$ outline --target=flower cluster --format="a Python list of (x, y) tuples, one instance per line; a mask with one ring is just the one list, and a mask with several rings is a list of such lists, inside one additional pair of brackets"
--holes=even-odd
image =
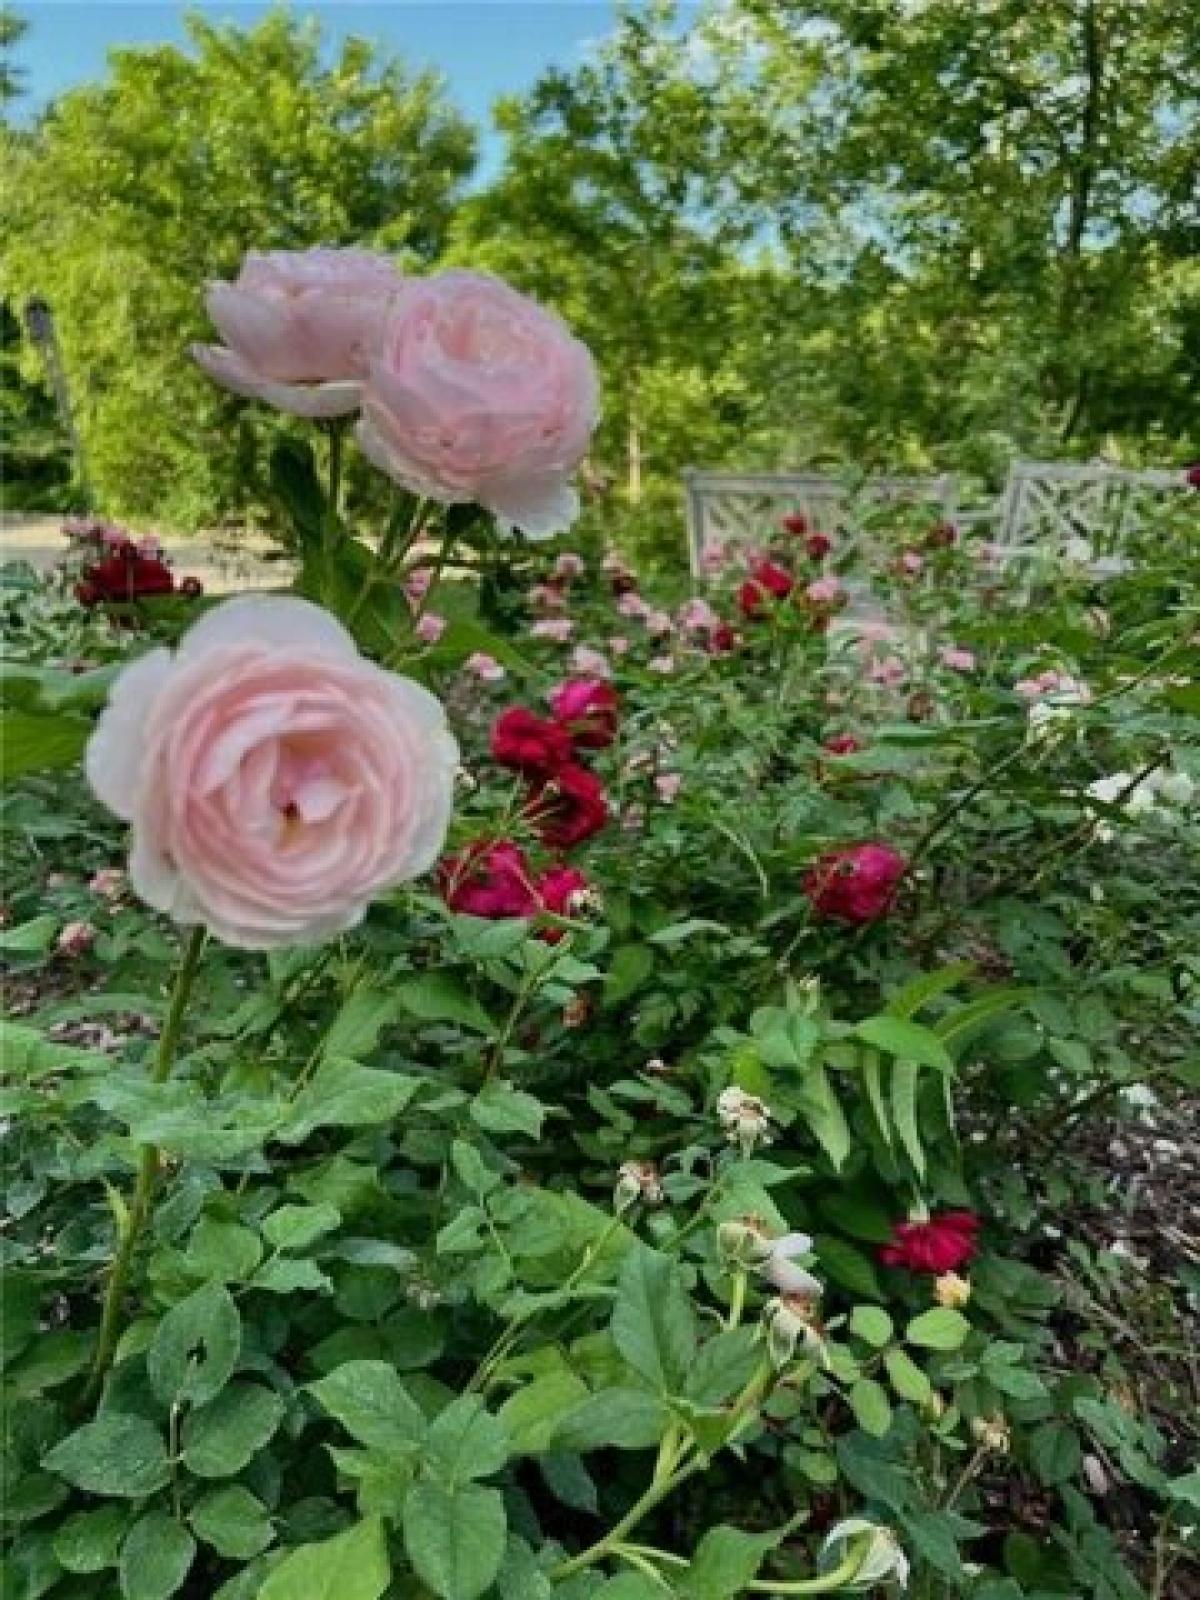
[[(1141, 777), (1129, 771), (1120, 771), (1091, 782), (1085, 791), (1088, 797), (1110, 808), (1118, 806), (1130, 821), (1152, 819), (1165, 820), (1191, 806), (1200, 787), (1188, 773), (1174, 768), (1157, 768)], [(1112, 841), (1116, 831), (1110, 822), (1097, 818), (1094, 835), (1102, 842)]]
[(73, 518), (64, 523), (64, 532), (73, 545), (86, 555), (75, 589), (76, 597), (85, 608), (123, 604), (178, 593), (189, 598), (198, 598), (203, 592), (201, 583), (195, 577), (185, 577), (178, 585), (157, 538), (149, 536), (134, 540), (125, 529), (97, 519)]
[(532, 537), (548, 536), (570, 525), (579, 512), (579, 496), (569, 482), (586, 451), (598, 414), (598, 382), (591, 355), (557, 317), (497, 279), (477, 273), (452, 270), (426, 279), (404, 279), (387, 258), (363, 249), (318, 249), (299, 252), (248, 253), (236, 281), (211, 284), (206, 307), (225, 344), (194, 346), (193, 356), (208, 374), (228, 389), (300, 416), (329, 419), (359, 413), (357, 441), (370, 460), (405, 489), (444, 504), (475, 503)]

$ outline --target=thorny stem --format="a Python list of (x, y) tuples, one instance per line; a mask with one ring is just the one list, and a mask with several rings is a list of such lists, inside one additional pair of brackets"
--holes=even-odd
[[(121, 1329), (122, 1304), (137, 1243), (148, 1218), (160, 1163), (158, 1148), (149, 1144), (142, 1146), (137, 1177), (129, 1210), (119, 1225), (119, 1238), (106, 1291), (96, 1351), (83, 1395), (85, 1405), (94, 1399), (112, 1362)], [(196, 927), (190, 935), (174, 983), (150, 1081), (156, 1085), (166, 1081), (174, 1063), (186, 1010), (206, 939), (205, 929)]]

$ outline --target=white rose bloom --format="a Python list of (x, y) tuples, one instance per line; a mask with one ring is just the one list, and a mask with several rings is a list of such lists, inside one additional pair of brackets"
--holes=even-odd
[(895, 1534), (889, 1529), (863, 1518), (849, 1518), (835, 1525), (824, 1539), (821, 1552), (821, 1564), (826, 1569), (838, 1566), (848, 1558), (852, 1547), (868, 1535), (872, 1539), (864, 1561), (853, 1578), (845, 1587), (848, 1592), (860, 1592), (882, 1582), (892, 1580), (907, 1588), (909, 1573), (909, 1562)]

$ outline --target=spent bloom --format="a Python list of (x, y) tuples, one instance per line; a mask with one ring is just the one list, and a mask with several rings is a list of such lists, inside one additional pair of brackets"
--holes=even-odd
[(840, 604), (844, 597), (844, 590), (841, 580), (831, 574), (809, 582), (804, 591), (805, 600), (811, 605), (818, 608), (829, 608)]
[(631, 1160), (621, 1164), (614, 1190), (614, 1208), (618, 1215), (626, 1211), (634, 1204), (640, 1203), (650, 1207), (656, 1207), (664, 1203), (665, 1194), (659, 1172), (654, 1163), (647, 1161)]
[(598, 417), (598, 379), (590, 353), (557, 316), (494, 277), (452, 270), (426, 279), (406, 280), (372, 342), (357, 437), (365, 454), (385, 473), (410, 491), (446, 504), (477, 503), (531, 537), (546, 537), (571, 525), (579, 513), (579, 495), (569, 482), (584, 456)]
[(340, 416), (356, 411), (381, 324), (404, 283), (387, 258), (364, 250), (318, 248), (296, 252), (248, 252), (235, 281), (211, 283), (205, 300), (209, 314), (225, 344), (192, 346), (192, 356), (207, 374), (225, 388), (297, 415), (315, 418)]
[(421, 685), (377, 667), (360, 655), (350, 635), (327, 611), (297, 597), (243, 595), (215, 607), (184, 633), (175, 651), (159, 647), (124, 668), (87, 746), (85, 772), (98, 799), (133, 828), (129, 872), (132, 889), (146, 902), (186, 925), (201, 924), (225, 943), (251, 949), (313, 944), (358, 924), (373, 898), (431, 868), (442, 847), (451, 812), (458, 751), (439, 701)]
[(717, 1102), (717, 1115), (727, 1138), (739, 1146), (744, 1156), (748, 1156), (757, 1145), (771, 1143), (771, 1113), (765, 1102), (732, 1084), (720, 1092)]
[(783, 1294), (771, 1300), (764, 1309), (764, 1326), (770, 1358), (775, 1370), (782, 1370), (793, 1361), (798, 1346), (821, 1358), (826, 1356), (825, 1339), (816, 1318), (816, 1299), (809, 1294)]
[(71, 958), (77, 957), (87, 953), (95, 942), (96, 930), (91, 924), (84, 921), (72, 921), (63, 926), (57, 938), (56, 947), (59, 953)]
[(553, 568), (553, 575), (555, 579), (565, 582), (570, 582), (582, 576), (586, 569), (586, 564), (581, 556), (573, 552), (561, 552), (556, 559)]
[(842, 1565), (866, 1545), (866, 1552), (853, 1577), (844, 1587), (850, 1592), (860, 1592), (887, 1581), (896, 1581), (902, 1589), (908, 1586), (909, 1562), (893, 1530), (863, 1518), (848, 1518), (836, 1524), (826, 1536), (821, 1548), (821, 1567), (827, 1570)]

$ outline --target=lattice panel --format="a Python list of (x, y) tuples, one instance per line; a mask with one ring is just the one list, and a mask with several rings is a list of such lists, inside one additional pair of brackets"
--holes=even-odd
[(956, 486), (953, 478), (870, 478), (855, 486), (822, 474), (736, 474), (693, 470), (684, 474), (692, 571), (701, 576), (706, 551), (765, 543), (778, 533), (780, 519), (788, 513), (803, 513), (813, 528), (831, 532), (839, 527), (854, 508), (874, 507), (894, 502), (918, 502), (937, 506), (941, 515), (952, 519), (956, 506)]
[(1016, 462), (1011, 469), (1003, 502), (999, 534), (1000, 543), (1016, 548), (1030, 548), (1053, 556), (1078, 541), (1086, 541), (1096, 559), (1125, 557), (1133, 553), (1146, 527), (1161, 518), (1165, 497), (1189, 492), (1182, 473), (1152, 470), (1128, 471), (1095, 464)]

